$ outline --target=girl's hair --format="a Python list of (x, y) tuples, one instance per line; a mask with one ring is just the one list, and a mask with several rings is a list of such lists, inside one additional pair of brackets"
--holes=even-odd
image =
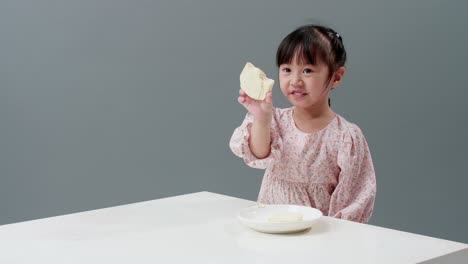
[(315, 65), (319, 62), (326, 64), (329, 70), (326, 88), (330, 82), (332, 77), (336, 70), (345, 65), (347, 57), (342, 38), (337, 32), (330, 28), (322, 25), (309, 24), (298, 28), (289, 34), (283, 39), (278, 48), (276, 58), (276, 63), (278, 67), (283, 64), (290, 64), (296, 55), (298, 56), (298, 60), (308, 64)]

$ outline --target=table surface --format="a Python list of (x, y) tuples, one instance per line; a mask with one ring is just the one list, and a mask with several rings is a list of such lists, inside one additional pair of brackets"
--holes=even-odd
[(468, 244), (451, 241), (323, 216), (311, 229), (295, 234), (270, 234), (260, 233), (243, 226), (237, 219), (238, 210), (256, 204), (256, 202), (208, 192), (200, 192), (190, 194), (119, 206), (48, 218), (0, 226), (0, 263), (180, 263), (282, 263), (292, 261), (296, 263), (417, 263), (468, 248)]

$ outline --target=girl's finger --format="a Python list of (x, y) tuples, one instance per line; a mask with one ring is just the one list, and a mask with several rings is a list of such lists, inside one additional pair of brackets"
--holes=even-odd
[(266, 103), (271, 104), (272, 102), (272, 92), (268, 92), (266, 95), (265, 101)]

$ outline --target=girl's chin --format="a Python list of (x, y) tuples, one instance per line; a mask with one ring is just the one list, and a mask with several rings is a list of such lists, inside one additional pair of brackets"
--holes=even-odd
[(288, 101), (295, 107), (303, 108), (305, 109), (318, 108), (322, 108), (319, 106), (323, 104), (321, 103), (316, 101), (308, 100), (297, 100), (289, 99), (288, 97)]
[(288, 101), (290, 101), (290, 103), (296, 106), (307, 106), (312, 104), (312, 103), (310, 99), (307, 95), (296, 95), (292, 94), (288, 96)]

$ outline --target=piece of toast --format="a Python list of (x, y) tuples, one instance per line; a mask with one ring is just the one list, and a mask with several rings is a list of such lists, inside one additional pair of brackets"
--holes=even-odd
[(266, 74), (260, 69), (256, 67), (251, 63), (247, 62), (242, 71), (240, 75), (240, 86), (243, 91), (251, 98), (257, 100), (264, 100), (266, 96), (267, 92), (272, 90), (274, 84), (274, 80), (267, 78)]

